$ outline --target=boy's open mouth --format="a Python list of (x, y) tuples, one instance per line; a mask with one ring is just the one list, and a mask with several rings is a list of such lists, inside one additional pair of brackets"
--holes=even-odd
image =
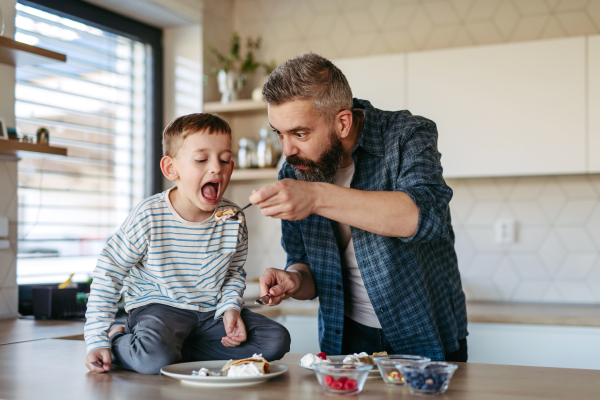
[(212, 203), (216, 203), (219, 197), (220, 191), (220, 181), (211, 181), (203, 185), (201, 191), (203, 198), (207, 201)]

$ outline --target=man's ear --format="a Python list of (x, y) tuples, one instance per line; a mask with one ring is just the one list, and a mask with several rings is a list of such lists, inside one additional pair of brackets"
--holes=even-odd
[(351, 130), (353, 119), (353, 115), (351, 110), (343, 110), (338, 113), (337, 118), (337, 123), (340, 129), (340, 138), (342, 139), (346, 138), (349, 134)]
[(165, 156), (161, 159), (160, 163), (160, 167), (163, 174), (168, 180), (172, 181), (176, 181), (180, 178), (176, 170), (173, 160), (173, 158), (169, 156)]

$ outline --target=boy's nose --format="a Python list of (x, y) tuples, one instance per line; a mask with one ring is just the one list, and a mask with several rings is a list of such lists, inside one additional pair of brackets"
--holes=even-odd
[(212, 173), (216, 174), (221, 172), (221, 165), (220, 160), (214, 160), (210, 162), (209, 167), (209, 172)]

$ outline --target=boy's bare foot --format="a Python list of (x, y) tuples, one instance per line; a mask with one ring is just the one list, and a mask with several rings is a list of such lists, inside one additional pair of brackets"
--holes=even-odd
[(122, 326), (116, 326), (118, 327), (114, 327), (108, 334), (109, 338), (113, 335), (118, 332), (124, 332), (125, 330), (126, 329)]

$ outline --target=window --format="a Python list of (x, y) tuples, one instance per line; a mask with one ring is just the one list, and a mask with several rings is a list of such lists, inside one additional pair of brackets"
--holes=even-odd
[[(16, 108), (17, 132), (34, 136), (38, 128), (45, 127), (50, 131), (50, 144), (68, 148), (68, 157), (25, 158), (19, 162), (18, 187), (19, 236), (17, 270), (17, 284), (27, 284), (60, 282), (74, 272), (76, 281), (85, 281), (91, 274), (103, 245), (122, 223), (133, 206), (142, 199), (155, 191), (152, 165), (156, 152), (156, 139), (152, 132), (158, 124), (152, 113), (153, 99), (153, 48), (146, 42), (101, 26), (27, 2), (17, 4), (15, 40), (67, 54), (67, 62), (16, 68)], [(84, 7), (93, 7), (82, 2)]]

